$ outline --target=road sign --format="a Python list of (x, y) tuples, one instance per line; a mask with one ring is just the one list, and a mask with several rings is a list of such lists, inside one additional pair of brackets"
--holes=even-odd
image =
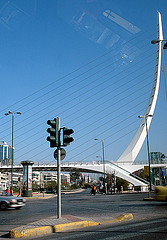
[(149, 166), (144, 166), (144, 174), (145, 176), (149, 176)]
[[(61, 148), (60, 149), (60, 154), (61, 156), (60, 157), (62, 161), (65, 157), (66, 155), (66, 153), (65, 149)], [(58, 152), (57, 148), (54, 152), (54, 157), (57, 161), (58, 157)]]

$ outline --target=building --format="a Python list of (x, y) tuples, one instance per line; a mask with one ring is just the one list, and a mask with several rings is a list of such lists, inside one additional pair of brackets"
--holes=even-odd
[(7, 188), (8, 186), (9, 188), (9, 181), (8, 174), (4, 173), (1, 173), (0, 171), (0, 190), (6, 190)]
[(9, 166), (7, 165), (11, 165), (12, 157), (12, 147), (7, 144), (7, 142), (3, 141), (1, 141), (0, 144), (0, 164), (1, 166), (5, 165)]
[[(0, 166), (4, 166), (4, 165), (8, 166), (11, 165), (12, 157), (12, 147), (7, 144), (7, 142), (3, 141), (1, 141), (0, 144)], [(10, 173), (0, 173), (0, 189), (2, 190), (6, 190), (7, 186), (8, 188), (10, 184)]]
[[(33, 182), (37, 184), (42, 187), (43, 185), (44, 187), (44, 183), (53, 181), (56, 182), (57, 182), (57, 173), (55, 172), (40, 172), (36, 171), (32, 173), (32, 178)], [(70, 184), (70, 174), (65, 174), (61, 173), (61, 182), (67, 184), (67, 183)]]
[(66, 184), (70, 184), (70, 174), (66, 173), (68, 174), (61, 174), (61, 183)]
[(44, 173), (44, 182), (50, 181), (48, 182), (55, 181), (57, 182), (57, 174), (54, 172), (48, 172)]

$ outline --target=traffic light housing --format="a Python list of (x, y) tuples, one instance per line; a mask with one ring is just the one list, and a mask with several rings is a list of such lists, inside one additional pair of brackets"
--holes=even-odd
[(56, 118), (52, 120), (49, 120), (48, 119), (47, 124), (51, 126), (51, 128), (49, 128), (48, 127), (47, 132), (50, 133), (50, 136), (47, 137), (47, 141), (51, 142), (50, 143), (50, 147), (53, 148), (58, 146), (58, 132), (56, 124)]
[(63, 146), (71, 145), (69, 144), (74, 141), (73, 137), (69, 136), (74, 133), (74, 130), (73, 129), (69, 129), (65, 127), (63, 129)]

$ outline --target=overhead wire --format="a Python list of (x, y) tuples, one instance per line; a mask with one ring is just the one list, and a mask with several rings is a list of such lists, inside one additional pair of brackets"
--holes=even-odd
[[(49, 87), (65, 78), (71, 75), (85, 67), (89, 66), (89, 65), (103, 57), (106, 56), (117, 49), (117, 47), (113, 48), (115, 49), (112, 49), (97, 57), (85, 64), (81, 66), (76, 69), (75, 69), (69, 73), (68, 73), (57, 79), (51, 83), (48, 84), (42, 88), (41, 88), (38, 90), (16, 102), (9, 106), (1, 110), (0, 111), (1, 112), (3, 112), (19, 103), (22, 102), (28, 98), (31, 97), (40, 92), (43, 90), (44, 90)], [(144, 36), (145, 39), (145, 31), (143, 31), (143, 32), (136, 37), (135, 35), (135, 37), (128, 40), (128, 44), (129, 43), (133, 42), (133, 40), (140, 37), (140, 36)], [(151, 33), (150, 36), (154, 35), (155, 34)], [(125, 45), (127, 42), (124, 43), (124, 44)]]
[[(123, 70), (117, 74), (116, 73), (113, 77), (112, 75), (112, 78), (118, 77), (117, 76), (126, 71), (132, 68), (132, 66), (131, 66), (128, 68)], [(102, 78), (106, 75), (107, 75), (113, 71), (109, 71), (109, 73), (107, 73), (101, 76), (93, 81), (91, 82), (94, 82)], [(126, 76), (125, 76), (120, 79), (119, 80), (119, 81), (115, 81), (114, 83), (111, 83), (111, 86), (120, 81)], [(133, 67), (137, 65), (141, 62), (143, 62), (143, 59), (139, 61), (133, 65)], [(41, 111), (41, 110), (32, 115), (34, 116), (35, 115), (39, 116), (38, 115)], [(104, 83), (110, 80), (111, 78), (111, 77), (109, 78), (102, 82)], [(32, 117), (30, 114), (30, 116), (24, 119), (24, 121), (31, 118)], [(149, 56), (145, 57), (144, 60), (149, 59), (147, 58), (151, 56), (150, 54)], [(100, 84), (93, 87), (93, 90), (94, 89), (100, 85)], [(14, 125), (16, 126), (20, 124), (20, 122), (18, 122)], [(7, 130), (7, 129), (3, 129), (5, 130), (1, 131), (1, 134)], [(135, 70), (130, 74), (134, 74), (132, 73), (137, 72), (137, 70)], [(49, 112), (45, 113), (46, 116), (47, 114), (52, 112), (52, 110)], [(85, 84), (84, 88), (88, 88), (86, 87), (90, 84), (86, 85)], [(47, 107), (43, 109), (43, 111), (49, 107), (47, 105)], [(38, 117), (36, 120), (32, 121), (31, 122), (31, 123), (38, 120)], [(146, 64), (148, 64), (152, 62), (154, 60), (151, 60), (151, 61)], [(89, 89), (87, 92), (91, 91), (92, 89)], [(93, 95), (91, 95), (91, 97), (95, 95), (96, 93)], [(79, 97), (84, 94), (82, 94), (77, 97)], [(67, 112), (70, 109), (66, 109)], [(90, 77), (90, 76), (86, 78), (86, 79)], [(105, 87), (105, 90), (107, 87), (109, 86)], [(73, 99), (77, 99), (76, 97)], [(74, 91), (76, 92), (79, 90)], [(141, 68), (137, 69), (140, 70), (140, 69)], [(69, 96), (71, 94), (70, 92)], [(61, 108), (61, 107), (62, 106), (58, 107)], [(43, 124), (42, 122), (41, 125)], [(22, 128), (21, 126), (20, 129)], [(8, 136), (3, 136), (6, 137)], [(71, 106), (70, 108), (72, 108)], [(9, 129), (11, 128), (7, 128)], [(19, 130), (18, 128), (17, 130)], [(54, 103), (53, 104), (54, 106)], [(32, 111), (32, 108), (31, 109)]]
[[(110, 99), (113, 99), (118, 96), (122, 94), (126, 91), (130, 89), (131, 89), (139, 84), (142, 84), (140, 83), (145, 82), (146, 79), (150, 77), (150, 76), (146, 78), (145, 78), (137, 84), (136, 82), (134, 85), (132, 85), (124, 90), (118, 93), (114, 96), (113, 95)], [(127, 85), (127, 83), (129, 83), (133, 81), (137, 78), (141, 76), (147, 72), (145, 72), (143, 73), (138, 76), (137, 76), (131, 80), (130, 80), (122, 85), (113, 90), (112, 90), (104, 96), (111, 94), (113, 92), (114, 92), (120, 88), (125, 85)], [(102, 105), (109, 100), (109, 99), (108, 99), (103, 102), (102, 102), (95, 107), (100, 107), (98, 106)], [(96, 102), (98, 100), (97, 97), (95, 101), (90, 103), (89, 106), (89, 108), (91, 104), (92, 106), (92, 103)], [(120, 100), (115, 103), (109, 106), (117, 105), (115, 104), (118, 103), (122, 100)], [(129, 94), (128, 97), (132, 95), (138, 91), (139, 89), (137, 91), (133, 92), (131, 93), (133, 94)], [(85, 105), (84, 107), (79, 109), (78, 111), (84, 110), (82, 109), (87, 107)], [(90, 108), (88, 112), (87, 110), (87, 113), (91, 112), (93, 110), (91, 109)], [(23, 135), (21, 134), (17, 136), (16, 139), (21, 136)], [(141, 89), (148, 85), (147, 83), (145, 86), (140, 88)], [(78, 118), (82, 116), (83, 116), (83, 112), (79, 117), (76, 118)], [(108, 108), (104, 108), (102, 111), (106, 110)], [(25, 131), (24, 134), (28, 133), (29, 131), (29, 129), (26, 133)], [(69, 123), (73, 121), (71, 119), (71, 121), (67, 123), (69, 124)], [(100, 99), (104, 98), (102, 97), (98, 98)], [(122, 98), (124, 99), (127, 97)], [(82, 123), (81, 121), (80, 123)], [(76, 124), (75, 126), (77, 126)], [(34, 128), (36, 128), (35, 126)], [(31, 130), (33, 130), (32, 128)], [(94, 110), (94, 107), (93, 108)], [(68, 116), (67, 117), (68, 119)], [(90, 116), (89, 117), (90, 119)]]
[(66, 112), (68, 110), (67, 108)]
[[(126, 113), (135, 108), (137, 107), (135, 106), (137, 106), (146, 101), (147, 100), (143, 100), (143, 101), (136, 105), (134, 106), (136, 107), (133, 107), (123, 112), (122, 115)], [(113, 120), (117, 118), (119, 118), (119, 116), (118, 116), (114, 118), (109, 120), (108, 122), (103, 123), (103, 126), (107, 124)], [(128, 119), (128, 118), (125, 119), (119, 122), (117, 122), (117, 124), (112, 126), (112, 128)], [(77, 147), (75, 147), (72, 151), (76, 150), (78, 147), (79, 149), (79, 147), (84, 145), (84, 143), (83, 143)], [(80, 139), (88, 134), (86, 132), (86, 134), (79, 137), (78, 139)], [(26, 154), (28, 153), (26, 151), (26, 153), (18, 157), (17, 158), (17, 159), (20, 158)], [(91, 140), (87, 139), (86, 143), (87, 143)], [(93, 130), (88, 133), (95, 131), (94, 130), (94, 128)], [(103, 131), (103, 133), (109, 130), (107, 129), (108, 130)], [(41, 147), (41, 143), (40, 145), (38, 147)], [(126, 103), (123, 107), (126, 105), (127, 105)], [(33, 148), (36, 149), (37, 147)], [(31, 148), (30, 153), (32, 150)], [(133, 115), (134, 117), (134, 114)], [(100, 132), (99, 133), (100, 135)]]
[[(112, 114), (114, 113), (122, 108), (124, 108), (127, 104), (128, 106), (130, 102), (131, 103), (136, 100), (136, 98), (134, 99), (118, 108), (114, 111), (110, 112), (112, 113), (107, 112), (106, 116), (110, 115), (108, 114)], [(114, 103), (110, 106), (114, 105), (119, 102), (124, 100), (131, 95), (133, 95), (139, 90), (143, 89), (146, 85), (143, 87), (142, 87), (136, 91), (129, 95), (124, 97), (124, 98), (120, 100), (115, 103)], [(88, 127), (89, 125), (89, 127), (98, 121), (105, 117), (105, 115), (102, 116), (104, 117), (99, 118), (95, 121), (93, 121), (93, 123), (88, 125), (88, 126), (85, 127)], [(27, 147), (27, 143), (26, 146), (21, 148), (18, 148), (20, 149), (15, 152), (18, 152), (26, 147)], [(138, 95), (138, 100), (141, 96), (142, 98), (145, 94), (146, 93), (142, 93), (139, 97)], [(80, 132), (86, 128), (84, 127), (85, 128), (81, 128), (78, 132)], [(86, 134), (81, 136), (80, 135), (79, 139), (83, 138)], [(30, 145), (36, 142), (36, 139), (35, 141), (30, 143), (29, 145)], [(80, 124), (82, 124), (82, 122), (81, 122), (76, 125), (75, 126), (75, 127)], [(106, 107), (106, 108), (101, 111), (105, 111), (108, 107)], [(105, 122), (105, 123), (102, 124), (105, 125), (109, 122)], [(114, 118), (109, 120), (112, 121), (114, 119), (116, 118)], [(45, 135), (42, 137), (46, 137), (46, 133)], [(142, 102), (144, 101), (140, 102), (140, 103), (144, 103)], [(137, 105), (139, 104), (135, 105), (135, 108)], [(90, 109), (88, 112), (91, 111)], [(130, 110), (129, 108), (128, 112)], [(88, 117), (91, 118), (91, 116)], [(94, 130), (93, 128), (92, 132)], [(17, 146), (17, 145), (18, 144), (14, 145)], [(37, 139), (38, 140), (41, 138)], [(75, 140), (77, 140), (76, 138)]]

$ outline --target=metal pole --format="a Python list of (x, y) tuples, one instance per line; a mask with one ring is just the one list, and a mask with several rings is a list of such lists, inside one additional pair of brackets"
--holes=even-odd
[(14, 156), (14, 148), (13, 150), (14, 146), (13, 136), (14, 128), (14, 113), (12, 113), (12, 156), (11, 171), (11, 188), (10, 195), (13, 195), (13, 170)]
[(114, 191), (116, 194), (116, 172), (114, 170)]
[(151, 192), (152, 188), (151, 183), (151, 172), (150, 161), (149, 146), (148, 132), (147, 121), (147, 117), (149, 116), (145, 116), (146, 128), (147, 143), (147, 147), (148, 157), (149, 171), (149, 186), (150, 184), (149, 189), (149, 199), (151, 196)]
[(103, 183), (105, 188), (105, 192), (107, 192), (106, 186), (105, 175), (105, 166), (104, 153), (104, 140), (100, 140), (102, 141), (102, 145), (103, 157), (103, 179), (104, 179)]
[(58, 135), (58, 139), (57, 154), (58, 152), (57, 161), (57, 183), (58, 187), (57, 196), (57, 217), (58, 219), (61, 218), (61, 160), (60, 145), (60, 119), (58, 116), (56, 119), (56, 123)]

